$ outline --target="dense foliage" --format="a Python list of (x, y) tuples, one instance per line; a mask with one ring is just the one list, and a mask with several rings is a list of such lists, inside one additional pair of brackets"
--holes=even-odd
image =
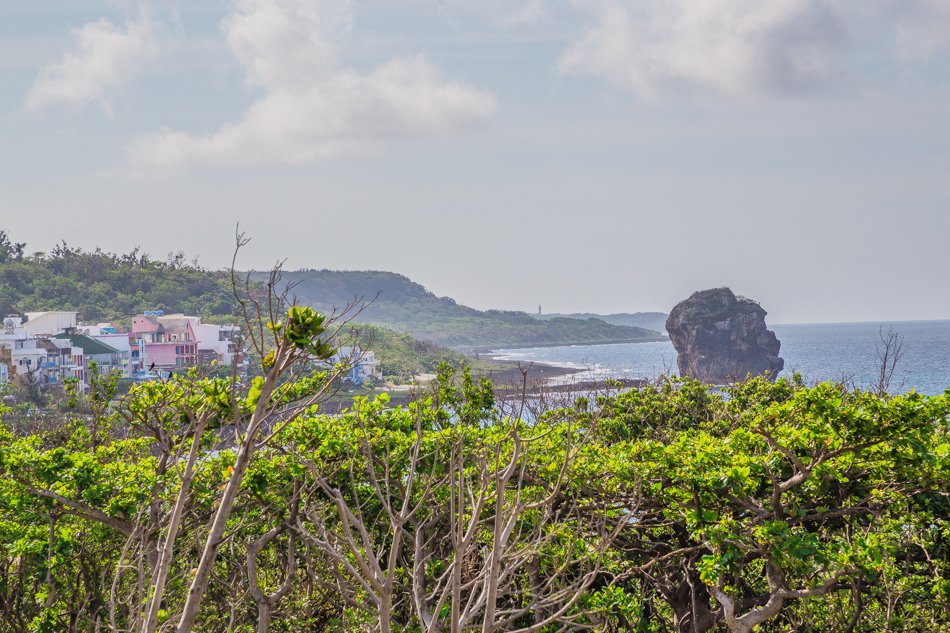
[(371, 302), (356, 318), (362, 322), (381, 324), (391, 329), (410, 334), (416, 338), (455, 348), (516, 347), (649, 341), (663, 339), (658, 332), (640, 327), (610, 324), (598, 319), (577, 319), (561, 317), (541, 320), (523, 312), (491, 310), (481, 311), (457, 303), (449, 297), (438, 297), (418, 284), (401, 275), (378, 271), (320, 271), (285, 272), (284, 280), (293, 286), (292, 291), (301, 302), (328, 313), (357, 299)]
[[(430, 394), (409, 406), (391, 407), (385, 398), (361, 401), (341, 416), (322, 415), (312, 405), (327, 376), (295, 373), (291, 360), (302, 353), (331, 354), (317, 336), (327, 328), (321, 316), (296, 308), (268, 328), (276, 342), (261, 377), (248, 386), (194, 375), (138, 386), (115, 403), (112, 382), (96, 381), (91, 392), (71, 399), (75, 410), (43, 430), (30, 430), (8, 409), (0, 438), (0, 631), (192, 630), (184, 613), (195, 604), (198, 630), (357, 631), (549, 631), (584, 628), (602, 631), (895, 631), (935, 631), (950, 628), (950, 396), (880, 395), (833, 385), (756, 379), (719, 392), (690, 380), (673, 380), (544, 412), (530, 423), (498, 413), (490, 383), (444, 370)], [(204, 600), (193, 600), (197, 578), (205, 578)]]
[(384, 377), (402, 382), (422, 373), (435, 373), (441, 364), (446, 363), (457, 367), (465, 364), (467, 359), (464, 354), (432, 343), (418, 340), (407, 334), (396, 332), (381, 326), (369, 324), (350, 325), (342, 331), (343, 339), (350, 337), (363, 348), (373, 350), (380, 362)]
[(181, 253), (170, 254), (165, 261), (154, 260), (137, 249), (122, 255), (97, 250), (89, 252), (61, 243), (48, 253), (28, 253), (26, 243), (12, 243), (5, 232), (0, 231), (0, 315), (21, 314), (30, 311), (57, 310), (78, 311), (80, 319), (91, 322), (124, 319), (148, 310), (161, 310), (191, 314), (207, 317), (232, 317), (236, 311), (229, 277), (226, 273), (202, 270), (195, 262), (187, 262)]

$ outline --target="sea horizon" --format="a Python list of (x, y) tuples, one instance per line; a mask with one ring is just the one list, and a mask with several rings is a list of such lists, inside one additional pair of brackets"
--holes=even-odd
[(921, 323), (937, 323), (950, 322), (950, 317), (938, 319), (912, 319), (890, 320), (886, 319), (880, 320), (842, 321), (786, 322), (767, 323), (767, 327), (771, 328), (773, 325), (782, 327), (791, 326), (830, 325), (856, 325), (879, 324), (891, 324), (906, 323), (910, 324)]
[[(809, 383), (830, 380), (845, 380), (859, 387), (867, 388), (876, 384), (876, 371), (879, 364), (878, 354), (882, 344), (880, 327), (890, 325), (895, 333), (903, 336), (903, 356), (898, 363), (891, 385), (892, 392), (915, 390), (922, 393), (938, 394), (950, 387), (950, 320), (921, 320), (915, 321), (818, 323), (814, 324), (770, 324), (781, 342), (780, 356), (785, 359), (785, 366), (778, 376), (787, 378), (798, 372)], [(497, 349), (492, 356), (500, 360), (534, 362), (581, 370), (575, 375), (555, 379), (560, 382), (595, 380), (607, 378), (647, 379), (677, 373), (676, 352), (669, 339), (651, 342)]]

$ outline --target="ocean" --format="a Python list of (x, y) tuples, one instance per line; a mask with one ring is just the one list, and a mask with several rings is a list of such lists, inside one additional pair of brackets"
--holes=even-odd
[[(848, 379), (861, 388), (876, 385), (882, 327), (903, 335), (903, 355), (898, 363), (890, 388), (891, 392), (914, 390), (928, 394), (939, 394), (950, 387), (950, 320), (934, 321), (769, 325), (781, 342), (780, 354), (785, 360), (784, 377), (799, 371), (808, 383), (826, 380)], [(663, 374), (676, 373), (676, 353), (670, 341), (646, 343), (568, 346), (496, 350), (496, 357), (505, 360), (541, 363), (583, 369), (580, 373), (559, 380), (563, 381), (607, 378), (651, 379)]]

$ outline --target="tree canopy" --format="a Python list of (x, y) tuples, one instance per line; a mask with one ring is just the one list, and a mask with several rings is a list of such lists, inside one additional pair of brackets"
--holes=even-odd
[[(808, 387), (796, 379), (752, 380), (721, 391), (679, 378), (546, 410), (530, 420), (500, 413), (491, 383), (444, 368), (429, 394), (409, 405), (392, 407), (385, 398), (361, 399), (342, 415), (326, 415), (308, 404), (326, 378), (291, 372), (278, 384), (265, 377), (246, 385), (194, 375), (138, 386), (109, 407), (92, 404), (113, 401), (108, 382), (72, 402), (77, 408), (42, 432), (28, 431), (9, 410), (3, 414), (0, 454), (0, 631), (200, 630), (556, 631), (904, 631), (943, 630), (950, 626), (950, 424), (950, 395), (880, 394), (827, 383)], [(313, 314), (292, 312), (271, 327), (288, 344), (264, 365), (289, 370), (294, 348), (327, 355), (317, 337), (326, 326)], [(204, 600), (193, 601), (195, 578), (205, 574)], [(183, 615), (197, 603), (190, 625)], [(209, 560), (206, 542), (219, 548)]]
[(97, 248), (93, 251), (85, 251), (62, 242), (47, 253), (39, 252), (28, 255), (25, 243), (13, 243), (4, 231), (0, 231), (0, 314), (19, 314), (31, 311), (56, 310), (78, 311), (81, 320), (98, 321), (126, 319), (147, 310), (161, 310), (191, 314), (207, 317), (234, 317), (236, 307), (228, 273), (203, 270), (195, 261), (187, 261), (182, 253), (172, 253), (164, 260), (156, 260), (136, 248), (125, 254), (109, 253)]

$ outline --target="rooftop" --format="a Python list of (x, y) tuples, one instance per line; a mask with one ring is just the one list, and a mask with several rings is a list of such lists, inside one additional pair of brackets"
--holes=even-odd
[(117, 349), (103, 342), (81, 334), (58, 334), (55, 338), (69, 340), (74, 347), (78, 347), (82, 349), (85, 355), (93, 355), (116, 354), (121, 353)]

